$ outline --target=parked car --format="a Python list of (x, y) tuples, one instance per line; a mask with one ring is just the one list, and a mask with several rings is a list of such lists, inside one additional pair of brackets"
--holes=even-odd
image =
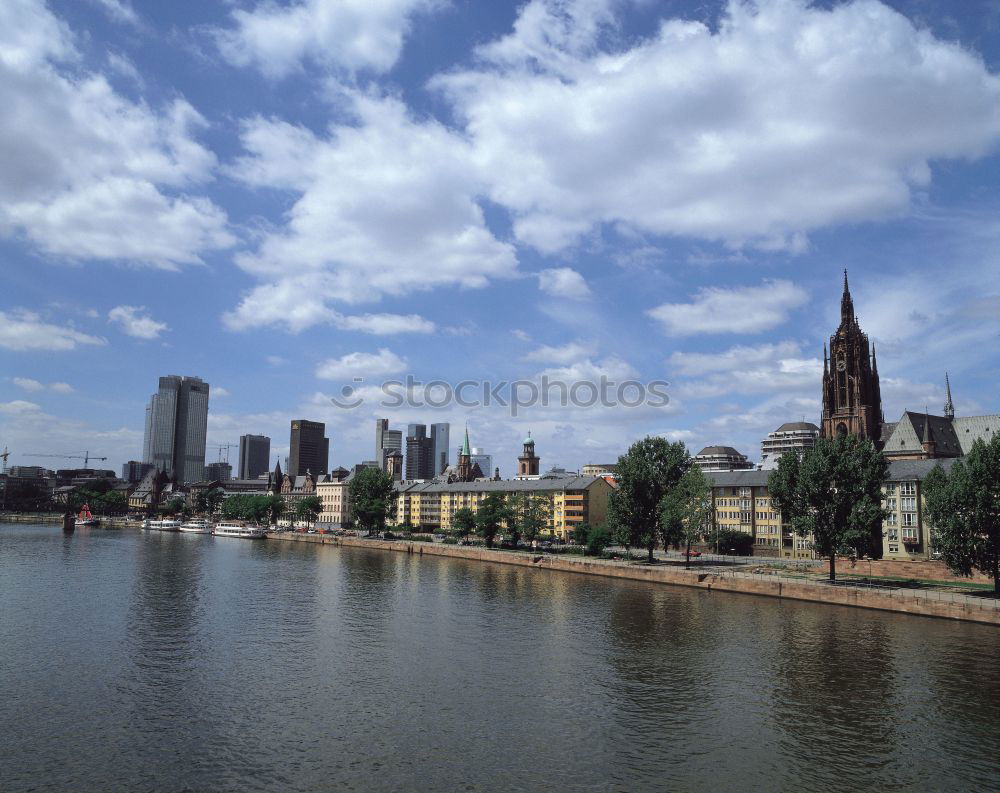
[(700, 551), (696, 550), (686, 551), (682, 552), (682, 555), (693, 558), (695, 557), (699, 557), (702, 555)]

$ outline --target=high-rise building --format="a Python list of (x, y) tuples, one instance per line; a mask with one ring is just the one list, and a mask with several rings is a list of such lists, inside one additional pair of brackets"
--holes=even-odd
[(485, 453), (480, 447), (471, 447), (471, 462), (478, 465), (485, 476), (492, 476), (494, 473), (493, 455)]
[(290, 451), (285, 472), (292, 477), (303, 475), (308, 471), (314, 475), (326, 474), (328, 470), (329, 448), (329, 439), (325, 437), (325, 423), (299, 419), (291, 421)]
[(432, 453), (433, 475), (436, 476), (442, 473), (449, 465), (449, 451), (450, 425), (447, 423), (435, 423), (430, 426), (432, 446)]
[(385, 469), (387, 457), (394, 451), (403, 452), (403, 440), (402, 431), (389, 429), (389, 419), (378, 418), (376, 422), (375, 455), (375, 460), (380, 468)]
[(153, 464), (132, 460), (122, 465), (122, 480), (131, 483), (137, 483), (141, 481), (149, 471), (153, 469)]
[(424, 480), (433, 478), (434, 472), (432, 438), (427, 435), (425, 424), (409, 424), (407, 429), (405, 470), (407, 480)]
[(204, 474), (209, 394), (209, 384), (199, 378), (170, 375), (159, 378), (159, 389), (151, 398), (146, 410), (143, 462), (151, 464), (179, 482), (198, 482)]
[(230, 463), (222, 461), (209, 463), (205, 466), (204, 473), (204, 480), (209, 482), (214, 481), (228, 481), (232, 479), (232, 467)]
[(755, 466), (748, 458), (733, 447), (717, 445), (703, 448), (700, 452), (692, 457), (691, 463), (706, 472), (727, 472), (739, 470), (751, 470)]
[(759, 467), (764, 470), (770, 470), (776, 467), (777, 461), (785, 452), (792, 451), (800, 455), (807, 450), (814, 447), (820, 434), (820, 429), (816, 424), (804, 422), (790, 422), (783, 424), (761, 441), (761, 462)]
[(821, 435), (830, 438), (841, 435), (854, 434), (880, 445), (884, 420), (880, 392), (880, 385), (874, 348), (870, 345), (867, 335), (863, 333), (855, 316), (853, 302), (848, 285), (847, 272), (845, 269), (841, 309), (841, 322), (836, 332), (830, 338), (829, 359), (824, 345), (824, 361)]
[(262, 435), (252, 435), (248, 434), (240, 437), (239, 450), (239, 457), (238, 478), (242, 480), (250, 480), (259, 478), (263, 474), (267, 474), (269, 467), (270, 445), (270, 438)]
[(383, 435), (389, 428), (389, 420), (385, 418), (376, 418), (375, 443), (375, 459), (379, 462), (380, 466), (384, 468)]

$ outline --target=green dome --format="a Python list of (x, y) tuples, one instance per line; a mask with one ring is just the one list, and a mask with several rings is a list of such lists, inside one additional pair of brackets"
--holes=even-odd
[(535, 442), (533, 438), (532, 439), (530, 435), (523, 441), (524, 445), (534, 445)]

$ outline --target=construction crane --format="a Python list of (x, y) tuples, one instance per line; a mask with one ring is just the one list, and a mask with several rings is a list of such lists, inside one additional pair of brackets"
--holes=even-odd
[(225, 450), (225, 462), (229, 463), (229, 448), (238, 448), (240, 444), (234, 444), (231, 443), (227, 444), (212, 445), (218, 448), (218, 462), (223, 462), (223, 450)]
[(92, 456), (88, 451), (84, 451), (82, 455), (76, 454), (26, 454), (25, 457), (44, 457), (70, 459), (84, 459), (84, 468), (88, 468), (90, 459), (96, 460), (107, 461), (107, 457)]

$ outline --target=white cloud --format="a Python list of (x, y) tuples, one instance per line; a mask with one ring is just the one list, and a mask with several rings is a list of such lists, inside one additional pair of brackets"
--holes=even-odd
[(162, 332), (169, 330), (169, 326), (165, 323), (154, 320), (146, 311), (145, 307), (137, 306), (120, 305), (111, 309), (108, 314), (108, 321), (119, 325), (125, 334), (137, 338), (149, 340), (158, 338)]
[(731, 0), (715, 30), (700, 22), (666, 20), (655, 34), (627, 49), (607, 49), (605, 41), (615, 41), (611, 1), (534, 0), (522, 7), (513, 34), (480, 49), (477, 67), (441, 75), (432, 83), (450, 100), (472, 141), (478, 162), (489, 176), (491, 198), (513, 211), (515, 236), (545, 252), (559, 251), (604, 222), (648, 233), (694, 237), (771, 249), (804, 250), (810, 230), (907, 213), (914, 190), (925, 190), (931, 179), (930, 163), (941, 159), (978, 157), (996, 149), (1000, 136), (1000, 81), (973, 52), (939, 38), (876, 0), (836, 3), (831, 10), (803, 0)]
[(26, 378), (15, 377), (11, 379), (17, 386), (23, 390), (30, 392), (37, 392), (45, 389), (45, 385), (37, 380)]
[(616, 356), (610, 356), (594, 362), (590, 359), (579, 360), (560, 367), (543, 370), (542, 375), (546, 375), (551, 380), (556, 380), (568, 383), (583, 381), (594, 383), (600, 383), (601, 378), (605, 377), (610, 381), (619, 381), (638, 378), (638, 372), (627, 362)]
[(21, 400), (15, 400), (10, 402), (0, 403), (0, 413), (11, 415), (17, 415), (36, 412), (41, 410), (39, 404)]
[(405, 359), (401, 358), (387, 348), (381, 348), (377, 354), (358, 352), (346, 354), (338, 358), (328, 359), (317, 366), (316, 378), (332, 380), (345, 380), (357, 377), (369, 378), (401, 372), (406, 369), (408, 364)]
[(211, 391), (211, 396), (218, 398), (227, 397), (231, 395), (231, 392), (227, 389), (221, 386), (212, 386)]
[(136, 26), (139, 22), (139, 17), (130, 3), (126, 0), (90, 0), (102, 7), (113, 20), (130, 24)]
[(591, 291), (582, 275), (571, 268), (564, 267), (543, 270), (538, 273), (540, 290), (555, 296), (579, 300), (591, 297)]
[(593, 355), (596, 351), (594, 345), (580, 342), (572, 342), (565, 345), (555, 346), (543, 345), (531, 351), (524, 356), (524, 360), (544, 363), (565, 364)]
[(272, 355), (268, 355), (265, 359), (268, 364), (275, 367), (284, 365), (288, 363), (287, 359), (280, 356)]
[[(348, 94), (358, 119), (355, 126), (333, 126), (325, 139), (283, 122), (257, 118), (244, 123), (242, 141), (249, 153), (229, 170), (234, 177), (253, 187), (278, 187), (299, 194), (282, 227), (265, 234), (256, 251), (237, 255), (236, 263), (261, 281), (225, 319), (232, 329), (279, 323), (295, 331), (326, 321), (369, 332), (388, 332), (402, 321), (384, 316), (346, 318), (330, 305), (337, 302), (352, 304), (444, 286), (482, 288), (493, 279), (513, 276), (518, 266), (512, 245), (497, 240), (488, 229), (476, 197), (482, 189), (467, 141), (433, 121), (413, 121), (399, 100)], [(429, 332), (430, 324), (410, 316), (402, 329)]]
[(103, 345), (107, 342), (102, 338), (86, 334), (69, 327), (44, 322), (38, 314), (22, 309), (15, 309), (8, 312), (0, 311), (0, 348), (18, 351), (31, 350), (73, 350), (79, 345)]
[(215, 32), (223, 56), (236, 66), (254, 66), (269, 77), (279, 78), (299, 69), (306, 60), (328, 68), (337, 67), (353, 71), (365, 69), (377, 72), (387, 71), (394, 65), (402, 49), (404, 39), (415, 15), (446, 5), (442, 0), (300, 0), (280, 6), (272, 2), (261, 2), (251, 11), (236, 9), (231, 13), (236, 27)]
[(133, 102), (115, 92), (104, 75), (67, 68), (80, 60), (71, 31), (38, 0), (8, 0), (0, 5), (0, 106), (6, 109), (0, 116), (0, 236), (23, 236), (37, 249), (49, 255), (71, 259), (123, 260), (165, 268), (199, 261), (203, 251), (232, 245), (224, 212), (210, 201), (187, 192), (210, 178), (216, 162), (213, 153), (195, 140), (192, 133), (206, 122), (184, 99), (177, 98), (160, 111), (143, 102)]
[(407, 315), (401, 315), (385, 313), (350, 316), (337, 315), (333, 321), (337, 327), (346, 330), (353, 330), (378, 335), (389, 335), (401, 333), (432, 333), (435, 329), (434, 323), (415, 314)]
[(780, 343), (754, 346), (736, 346), (720, 353), (674, 353), (669, 360), (669, 372), (681, 375), (702, 377), (704, 379), (675, 384), (679, 393), (688, 398), (714, 397), (729, 394), (764, 393), (817, 393), (821, 387), (822, 361), (818, 356), (810, 357), (804, 356), (799, 345), (788, 340)]
[(689, 335), (705, 333), (756, 333), (773, 328), (787, 320), (790, 311), (805, 304), (809, 295), (801, 288), (787, 280), (764, 281), (761, 286), (728, 288), (710, 287), (700, 289), (691, 303), (666, 303), (646, 312), (660, 322), (667, 333), (673, 335)]
[(522, 341), (531, 341), (530, 335), (521, 329), (513, 329), (511, 332), (516, 338)]
[(37, 392), (47, 390), (57, 393), (66, 394), (73, 393), (74, 389), (69, 384), (61, 382), (54, 382), (47, 385), (37, 380), (29, 378), (13, 377), (12, 382), (21, 389), (30, 392)]

